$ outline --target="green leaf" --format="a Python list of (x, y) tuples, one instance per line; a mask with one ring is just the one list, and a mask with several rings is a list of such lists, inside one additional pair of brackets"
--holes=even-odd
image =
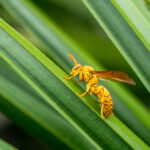
[[(66, 144), (73, 148), (74, 149), (88, 149), (89, 145), (87, 146), (86, 142), (82, 136), (63, 118), (51, 107), (47, 105), (47, 104), (42, 97), (33, 90), (21, 77), (8, 66), (4, 61), (0, 60), (0, 96), (1, 94), (0, 101), (0, 110), (13, 120), (36, 138), (40, 140), (51, 148), (53, 147), (56, 149), (68, 149), (68, 147), (64, 145)], [(59, 145), (57, 138), (58, 138), (64, 142), (63, 144), (59, 140)], [(67, 133), (65, 132), (68, 131)]]
[(143, 0), (144, 3), (146, 7), (150, 10), (150, 0)]
[(18, 150), (6, 142), (4, 140), (0, 139), (0, 149), (3, 150)]
[(117, 8), (119, 12), (130, 26), (134, 32), (135, 32), (137, 36), (144, 44), (148, 51), (149, 50), (150, 52), (150, 41), (149, 37), (150, 33), (150, 24), (148, 19), (142, 14), (140, 9), (137, 7), (136, 2), (137, 1), (131, 1), (133, 0), (129, 1), (130, 0), (123, 1), (116, 0), (112, 1), (113, 5)]
[[(150, 32), (147, 30), (149, 27), (149, 23), (137, 7), (137, 6), (132, 4), (135, 2), (130, 1), (130, 4), (129, 2), (124, 0), (120, 2), (115, 0), (113, 1), (106, 0), (106, 1), (101, 0), (97, 1), (87, 0), (83, 0), (84, 3), (88, 8), (95, 18), (105, 31), (106, 32), (108, 36), (116, 46), (120, 52), (125, 58), (131, 66), (143, 83), (150, 93), (150, 64), (149, 62), (150, 58), (150, 54), (148, 50), (149, 48), (149, 40), (147, 32)], [(141, 24), (135, 24), (139, 21), (140, 23)], [(121, 13), (121, 14), (116, 10), (118, 9)], [(142, 24), (140, 21), (144, 22)], [(123, 3), (125, 4), (120, 4)], [(123, 16), (120, 15), (122, 14)], [(134, 27), (134, 32), (133, 30)]]
[(4, 22), (5, 21), (0, 20), (0, 34), (3, 36), (0, 36), (1, 45), (0, 46), (0, 54), (1, 58), (7, 62), (18, 74), (30, 84), (32, 88), (40, 94), (43, 99), (57, 111), (89, 142), (86, 144), (90, 144), (96, 149), (101, 149), (101, 147), (105, 149), (128, 149), (132, 148), (137, 149), (145, 149), (149, 147), (145, 144), (137, 137), (127, 128), (114, 116), (111, 116), (108, 120), (103, 120), (99, 118), (99, 110), (95, 107), (96, 105), (95, 101), (91, 97), (79, 98), (74, 94), (77, 90), (82, 90), (77, 85), (69, 81), (67, 81), (63, 78), (66, 74), (50, 60), (42, 53), (10, 27)]
[[(13, 1), (7, 0), (1, 1), (7, 9), (13, 14), (15, 15), (17, 19), (21, 21), (22, 25), (29, 30), (33, 33), (34, 37), (39, 39), (39, 43), (45, 47), (50, 57), (62, 68), (66, 71), (70, 70), (72, 64), (71, 60), (66, 58), (66, 54), (70, 53), (76, 58), (79, 63), (91, 65), (93, 67), (98, 70), (105, 70), (105, 68), (101, 65), (85, 51), (78, 45), (74, 44), (74, 41), (70, 40), (57, 26), (52, 20), (48, 18), (31, 3), (25, 1), (25, 2), (14, 0)], [(150, 145), (149, 137), (150, 139), (150, 123), (149, 112), (143, 105), (137, 97), (135, 96), (128, 90), (122, 86), (116, 83), (112, 83), (106, 84), (105, 82), (104, 86), (108, 88), (111, 93), (113, 99), (114, 105), (114, 111), (117, 116), (124, 123), (135, 133), (143, 140)], [(70, 84), (70, 82), (67, 83)]]

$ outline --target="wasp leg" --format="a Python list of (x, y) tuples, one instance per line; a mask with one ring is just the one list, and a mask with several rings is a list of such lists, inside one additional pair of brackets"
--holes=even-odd
[(102, 88), (101, 91), (103, 90), (103, 92), (100, 100), (101, 110), (101, 115), (102, 119), (106, 119), (105, 118), (103, 114), (104, 106), (104, 88)]
[(84, 93), (80, 95), (81, 94), (77, 93), (76, 94), (81, 97), (85, 95), (89, 92), (89, 86)]
[(101, 103), (101, 118), (104, 119), (105, 119), (104, 115), (103, 115), (104, 103)]
[(74, 82), (81, 82), (81, 80), (74, 80)]
[(90, 94), (92, 97), (92, 93), (93, 93), (91, 90)]
[(94, 94), (95, 92), (96, 87), (91, 87), (90, 90), (90, 94), (92, 97), (93, 92)]
[(64, 76), (64, 78), (68, 80), (72, 78), (74, 76), (70, 76), (68, 77)]
[(79, 72), (76, 72), (76, 73), (68, 77), (64, 76), (64, 78), (68, 80), (72, 78), (77, 75), (78, 75)]
[(90, 93), (91, 97), (93, 93), (94, 93), (91, 89)]

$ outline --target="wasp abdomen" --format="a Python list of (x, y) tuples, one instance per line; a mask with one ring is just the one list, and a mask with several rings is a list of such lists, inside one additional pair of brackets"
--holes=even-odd
[(102, 108), (103, 105), (103, 109), (102, 112), (106, 115), (107, 119), (110, 115), (111, 113), (112, 115), (113, 105), (112, 99), (110, 95), (110, 94), (107, 89), (102, 86), (98, 86), (96, 89), (95, 93), (94, 93), (98, 98)]
[(103, 111), (107, 118), (111, 115), (109, 114), (112, 114), (113, 107), (113, 103), (111, 98), (110, 95), (108, 99), (108, 97), (104, 99), (104, 110)]

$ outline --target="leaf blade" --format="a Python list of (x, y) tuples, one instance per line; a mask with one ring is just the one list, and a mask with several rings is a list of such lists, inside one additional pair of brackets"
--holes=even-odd
[[(148, 62), (148, 61), (150, 58), (150, 54), (143, 44), (137, 37), (135, 34), (114, 7), (111, 3), (110, 1), (104, 1), (106, 2), (100, 1), (97, 4), (95, 1), (87, 0), (83, 0), (84, 4), (86, 5), (98, 22), (102, 27), (121, 53), (129, 63), (138, 76), (141, 80), (149, 92), (150, 90), (150, 77), (150, 72), (148, 69), (150, 66)], [(109, 18), (111, 15), (111, 19)], [(136, 56), (135, 54), (136, 52)]]
[(17, 148), (16, 148), (4, 141), (5, 140), (0, 139), (0, 148), (3, 150), (17, 150)]
[[(6, 69), (6, 64), (1, 61), (0, 62), (0, 81), (1, 79), (0, 86), (0, 93), (1, 97), (0, 102), (0, 110), (22, 127), (30, 134), (31, 134), (38, 139), (51, 148), (53, 147), (56, 149), (64, 148), (65, 149), (69, 149), (68, 147), (64, 145), (64, 143), (68, 145), (72, 148), (75, 149), (93, 149), (93, 147), (89, 144), (85, 144), (87, 143), (79, 133), (63, 118), (51, 107), (47, 105), (47, 103), (36, 92), (31, 88), (29, 88), (29, 85), (21, 79), (19, 75), (17, 75), (8, 65), (8, 69)], [(54, 136), (63, 141), (65, 143), (58, 142), (58, 141)], [(65, 132), (68, 131), (67, 133)]]

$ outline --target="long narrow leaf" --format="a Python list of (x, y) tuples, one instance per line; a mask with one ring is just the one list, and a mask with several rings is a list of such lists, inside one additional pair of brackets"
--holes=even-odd
[(142, 11), (137, 7), (136, 2), (137, 1), (131, 1), (133, 0), (129, 1), (128, 0), (124, 1), (126, 0), (121, 1), (117, 0), (113, 0), (112, 2), (114, 6), (118, 9), (119, 12), (130, 26), (134, 32), (135, 32), (137, 36), (144, 44), (148, 51), (149, 50), (150, 52), (150, 41), (149, 37), (150, 33), (150, 26), (149, 19), (143, 15), (144, 14), (140, 12)]
[[(121, 53), (129, 63), (131, 66), (143, 83), (150, 93), (150, 69), (149, 71), (150, 65), (149, 61), (150, 59), (150, 54), (147, 48), (149, 47), (149, 40), (148, 36), (147, 31), (149, 24), (149, 23), (140, 12), (138, 8), (137, 9), (135, 4), (133, 10), (132, 6), (134, 5), (130, 5), (134, 2), (127, 3), (129, 2), (124, 0), (122, 1), (111, 1), (107, 0), (105, 1), (101, 0), (97, 1), (87, 0), (83, 0), (83, 1), (88, 8), (101, 26), (102, 26), (105, 31)], [(139, 15), (140, 15), (140, 20), (141, 20), (145, 21), (143, 25), (139, 25), (135, 23), (139, 20)], [(117, 9), (122, 13), (124, 17), (121, 16)], [(132, 31), (133, 27), (136, 32), (136, 34)], [(136, 11), (140, 14), (137, 16), (135, 15), (137, 15)], [(127, 22), (125, 22), (124, 18), (125, 17)], [(129, 23), (132, 27), (132, 30), (129, 25)], [(113, 4), (118, 8), (116, 9)], [(122, 9), (125, 8), (126, 6), (126, 9)]]
[[(6, 114), (9, 117), (31, 134), (40, 140), (48, 146), (53, 147), (56, 149), (69, 149), (62, 143), (60, 141), (58, 145), (57, 143), (57, 139), (54, 137), (55, 136), (74, 149), (92, 149), (95, 147), (90, 146), (90, 144), (87, 145), (87, 141), (63, 118), (51, 107), (47, 105), (47, 103), (42, 99), (40, 95), (39, 95), (31, 88), (29, 86), (24, 80), (7, 65), (2, 61), (0, 61), (0, 95), (1, 95), (0, 102), (0, 110)], [(65, 132), (68, 131), (67, 133)], [(52, 134), (54, 135), (53, 137)]]
[(0, 139), (0, 149), (3, 150), (18, 150), (16, 148), (4, 141), (5, 140)]

